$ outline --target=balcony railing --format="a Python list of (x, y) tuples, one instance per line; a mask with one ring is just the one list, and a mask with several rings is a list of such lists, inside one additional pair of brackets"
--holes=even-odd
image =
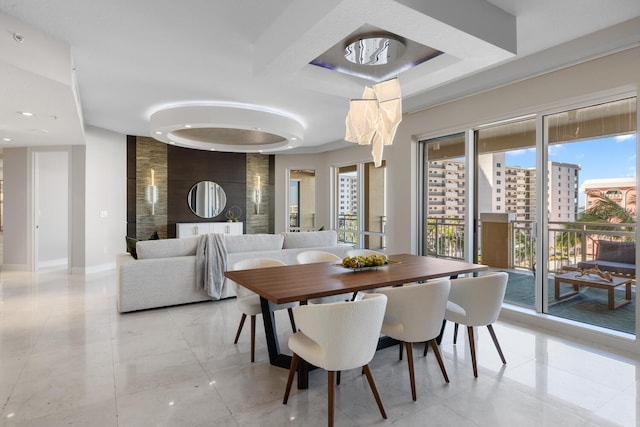
[[(386, 216), (379, 216), (377, 220), (378, 224), (371, 224), (370, 230), (360, 230), (357, 215), (353, 214), (339, 214), (337, 223), (338, 243), (352, 244), (355, 248), (360, 246), (360, 235), (363, 235), (364, 244), (365, 248), (369, 249), (382, 250), (386, 250)], [(381, 231), (371, 231), (376, 229)]]
[(439, 257), (458, 259), (464, 259), (464, 220), (452, 218), (428, 218), (426, 225), (426, 245), (425, 250), (427, 255)]
[[(598, 240), (614, 240), (635, 241), (636, 224), (595, 223), (591, 222), (549, 222), (548, 240), (549, 260), (548, 268), (550, 272), (561, 272), (563, 267), (594, 259), (596, 255), (596, 247), (594, 243)], [(427, 255), (447, 258), (464, 259), (464, 220), (452, 218), (427, 218), (425, 239)], [(512, 224), (511, 239), (511, 251), (509, 263), (513, 268), (533, 270), (535, 259), (536, 238), (535, 233), (535, 221), (529, 220), (518, 220)], [(482, 223), (478, 223), (478, 232), (480, 236)]]

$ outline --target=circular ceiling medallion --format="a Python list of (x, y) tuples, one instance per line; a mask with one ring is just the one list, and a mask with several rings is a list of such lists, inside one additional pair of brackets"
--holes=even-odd
[(302, 145), (303, 126), (293, 118), (276, 113), (248, 107), (199, 105), (191, 105), (162, 109), (151, 114), (150, 121), (151, 136), (160, 141), (190, 148), (234, 152), (270, 152), (290, 149)]
[(391, 63), (401, 56), (405, 47), (403, 42), (397, 38), (389, 34), (371, 34), (367, 35), (362, 35), (345, 43), (344, 56), (349, 62), (359, 65), (375, 66), (384, 65)]
[(255, 130), (204, 127), (202, 128), (190, 128), (180, 129), (172, 132), (180, 138), (185, 138), (201, 142), (219, 144), (229, 144), (231, 140), (237, 145), (256, 145), (281, 143), (286, 140), (280, 136)]

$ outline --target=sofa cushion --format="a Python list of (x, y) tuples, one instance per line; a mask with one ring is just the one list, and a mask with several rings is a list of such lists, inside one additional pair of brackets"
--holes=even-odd
[(199, 236), (180, 239), (150, 240), (148, 241), (138, 241), (136, 244), (136, 248), (138, 259), (145, 259), (162, 258), (186, 256), (195, 256), (198, 242)]
[(303, 232), (288, 232), (282, 233), (284, 237), (283, 249), (299, 248), (307, 248), (316, 247), (333, 246), (337, 246), (337, 232), (334, 230), (327, 230), (323, 231)]
[(246, 234), (244, 235), (225, 235), (225, 244), (228, 253), (251, 252), (257, 251), (282, 250), (284, 237), (280, 234)]
[(597, 260), (602, 261), (610, 261), (618, 263), (635, 264), (635, 242), (610, 241), (604, 240), (599, 240), (598, 245)]
[[(126, 250), (129, 254), (130, 253), (133, 258), (137, 259), (137, 256), (136, 245), (139, 240), (135, 238), (131, 237), (125, 236), (126, 246)], [(149, 237), (147, 240), (158, 240), (160, 239), (158, 234), (155, 230)]]

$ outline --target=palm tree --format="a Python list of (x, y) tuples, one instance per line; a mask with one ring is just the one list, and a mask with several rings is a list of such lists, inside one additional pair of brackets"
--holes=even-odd
[[(583, 212), (579, 218), (579, 222), (594, 222), (603, 223), (607, 222), (617, 224), (634, 224), (628, 227), (621, 227), (624, 232), (635, 228), (636, 217), (634, 213), (626, 209), (605, 195), (599, 195), (594, 204)], [(608, 227), (600, 225), (589, 229), (599, 230), (612, 229), (614, 228), (620, 230), (620, 227)]]

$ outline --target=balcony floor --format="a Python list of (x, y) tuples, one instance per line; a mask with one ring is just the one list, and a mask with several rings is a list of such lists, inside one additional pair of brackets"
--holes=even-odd
[[(549, 309), (548, 314), (601, 327), (631, 334), (635, 334), (635, 317), (636, 287), (632, 287), (632, 299), (630, 303), (611, 311), (607, 306), (607, 290), (585, 287), (580, 288), (579, 294), (556, 301), (554, 297), (553, 277), (549, 281), (548, 293)], [(505, 296), (505, 302), (512, 304), (529, 308), (534, 308), (535, 289), (534, 284), (534, 277), (531, 273), (512, 271), (508, 271), (509, 279)], [(615, 290), (615, 301), (624, 300), (624, 287)], [(572, 290), (572, 286), (567, 284), (561, 284), (561, 293)]]

